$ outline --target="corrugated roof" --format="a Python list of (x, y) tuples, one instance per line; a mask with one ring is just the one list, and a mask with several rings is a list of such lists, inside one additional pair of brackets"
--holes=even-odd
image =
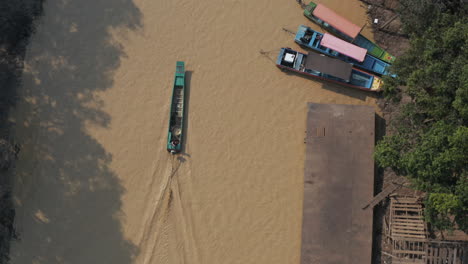
[(325, 33), (321, 41), (321, 45), (322, 45), (333, 50), (350, 57), (355, 59), (360, 62), (364, 61), (367, 50), (333, 36), (327, 33)]
[(340, 60), (332, 58), (319, 54), (313, 52), (309, 52), (305, 65), (305, 68), (318, 71), (340, 78), (344, 80), (349, 81), (351, 74), (352, 68), (352, 64), (344, 62)]
[(321, 4), (318, 4), (314, 10), (313, 15), (319, 18), (329, 24), (343, 33), (354, 39), (358, 35), (361, 30), (361, 28), (353, 23), (337, 14), (332, 10)]

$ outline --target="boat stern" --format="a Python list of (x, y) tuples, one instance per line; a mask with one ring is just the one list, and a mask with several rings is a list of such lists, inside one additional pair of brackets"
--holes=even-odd
[(281, 48), (276, 61), (276, 65), (281, 68), (282, 68), (281, 66), (281, 62), (282, 62), (285, 51), (285, 48)]
[(312, 14), (317, 5), (316, 3), (312, 2), (311, 2), (304, 8), (304, 12), (303, 14), (307, 17), (311, 19), (313, 19), (313, 14)]
[(300, 25), (298, 28), (297, 32), (295, 36), (295, 42), (299, 44), (300, 45), (306, 45), (309, 43), (304, 43), (303, 39), (306, 33), (307, 27), (303, 25)]
[(384, 61), (385, 61), (391, 64), (395, 61), (396, 57), (392, 55), (385, 51), (384, 56), (383, 54)]
[(376, 76), (374, 76), (373, 79), (372, 85), (370, 89), (372, 91), (376, 92), (381, 91), (383, 83), (382, 79)]
[(289, 69), (296, 70), (297, 60), (300, 53), (297, 52), (288, 48), (281, 48), (277, 59), (276, 64), (280, 69)]

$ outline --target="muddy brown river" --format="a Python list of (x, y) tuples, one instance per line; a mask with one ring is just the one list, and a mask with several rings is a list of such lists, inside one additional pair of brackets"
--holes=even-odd
[[(300, 255), (305, 138), (306, 102), (367, 105), (375, 106), (375, 98), (364, 92), (280, 72), (273, 63), (281, 46), (300, 49), (283, 27), (295, 31), (301, 23), (319, 29), (304, 17), (300, 6), (293, 0), (164, 1), (160, 0), (82, 0), (78, 1), (48, 0), (27, 53), (19, 103), (11, 115), (17, 140), (23, 145), (16, 168), (14, 197), (17, 214), (15, 223), (20, 239), (12, 243), (11, 264), (107, 263), (118, 264), (182, 263), (191, 264), (280, 264), (299, 263)], [(172, 83), (177, 59), (186, 62), (188, 92), (186, 141), (184, 154), (172, 157), (165, 149)], [(356, 0), (320, 1), (359, 25), (366, 24), (366, 7)], [(373, 38), (367, 26), (363, 35)]]

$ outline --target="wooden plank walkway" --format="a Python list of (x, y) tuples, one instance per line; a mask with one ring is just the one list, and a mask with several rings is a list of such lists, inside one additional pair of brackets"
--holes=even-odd
[(391, 194), (396, 190), (401, 187), (404, 182), (404, 178), (400, 177), (402, 178), (398, 178), (395, 182), (392, 183), (383, 190), (380, 193), (373, 197), (373, 199), (366, 204), (362, 209), (372, 208), (379, 203), (384, 199)]
[(397, 197), (391, 197), (390, 210), (390, 235), (392, 239), (392, 255), (394, 256), (392, 263), (404, 264), (411, 263), (425, 263), (427, 250), (427, 238), (426, 225), (423, 219), (423, 210), (422, 205), (417, 198), (411, 197)]
[(427, 233), (427, 227), (423, 219), (423, 210), (422, 205), (417, 198), (409, 197), (392, 197), (390, 208), (390, 235), (392, 242), (392, 263), (397, 264), (413, 264), (417, 263), (424, 264), (468, 264), (468, 242), (444, 241), (428, 240)]
[(423, 213), (422, 204), (414, 198), (400, 197), (394, 197), (391, 199), (390, 212), (390, 219), (391, 217), (390, 225), (391, 235), (392, 239), (397, 240), (402, 240), (407, 238), (416, 239), (423, 241), (427, 241), (426, 225), (423, 218)]
[(324, 264), (346, 264), (371, 263), (373, 210), (362, 210), (362, 206), (373, 197), (374, 169), (373, 153), (375, 138), (375, 114), (372, 107), (362, 106), (340, 105), (308, 104), (305, 166), (301, 264), (317, 263)]

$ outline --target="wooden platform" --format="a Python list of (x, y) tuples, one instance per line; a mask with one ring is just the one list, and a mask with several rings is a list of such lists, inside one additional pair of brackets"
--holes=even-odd
[(308, 104), (305, 173), (303, 215), (301, 264), (317, 263), (324, 264), (344, 264), (371, 263), (372, 237), (372, 210), (362, 210), (363, 205), (373, 198), (374, 170), (374, 162), (372, 156), (374, 145), (375, 115), (372, 107), (362, 106), (313, 104)]
[(468, 264), (468, 243), (456, 241), (437, 241), (428, 239), (427, 228), (423, 218), (423, 209), (421, 201), (414, 197), (403, 197), (395, 196), (391, 198), (390, 211), (390, 235), (392, 243), (392, 264), (413, 264), (417, 263), (424, 264)]

